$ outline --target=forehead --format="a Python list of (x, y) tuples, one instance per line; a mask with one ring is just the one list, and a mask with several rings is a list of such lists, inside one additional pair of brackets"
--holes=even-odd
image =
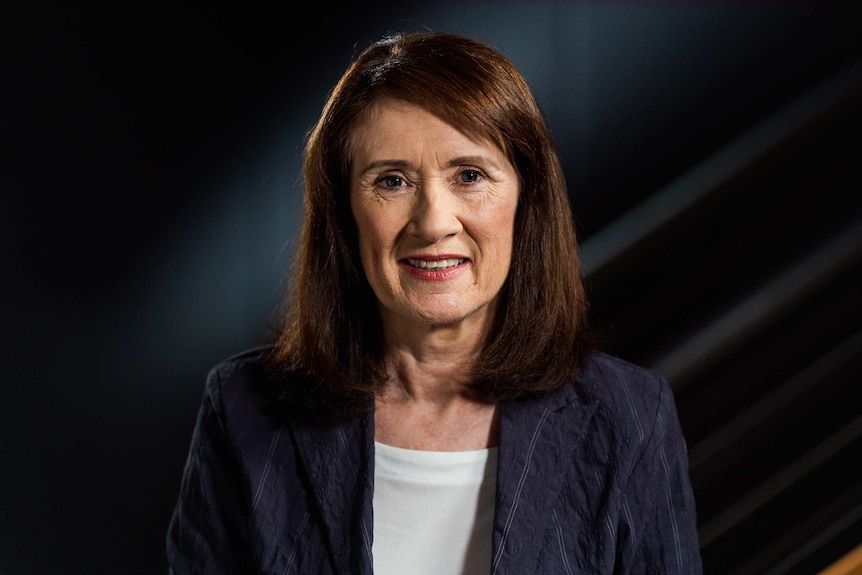
[(442, 118), (423, 106), (400, 100), (384, 99), (377, 102), (362, 114), (355, 123), (349, 141), (349, 152), (352, 160), (367, 159), (367, 155), (384, 154), (408, 154), (428, 144), (444, 147), (471, 148), (505, 156), (504, 151), (485, 135), (478, 130), (469, 131), (447, 119)]

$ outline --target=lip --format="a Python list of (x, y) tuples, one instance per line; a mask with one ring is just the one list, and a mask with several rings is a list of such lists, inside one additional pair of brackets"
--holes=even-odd
[[(461, 273), (471, 265), (471, 260), (465, 256), (460, 254), (416, 254), (399, 260), (399, 267), (413, 277), (423, 280), (430, 281), (443, 281), (451, 279)], [(408, 260), (419, 260), (427, 262), (437, 262), (445, 260), (462, 260), (459, 264), (441, 269), (430, 269), (414, 266)]]

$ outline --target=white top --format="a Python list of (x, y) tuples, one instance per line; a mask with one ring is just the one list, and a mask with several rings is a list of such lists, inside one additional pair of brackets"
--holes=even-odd
[(375, 442), (375, 466), (373, 506), (373, 567), (375, 575), (485, 575), (491, 571), (491, 537), (494, 511), (497, 459), (497, 448), (449, 452), (410, 450)]

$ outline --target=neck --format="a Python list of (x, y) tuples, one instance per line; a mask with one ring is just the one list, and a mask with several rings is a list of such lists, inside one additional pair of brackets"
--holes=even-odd
[(497, 444), (497, 405), (477, 401), (468, 386), (474, 362), (480, 350), (483, 339), (480, 332), (449, 328), (441, 329), (430, 328), (422, 332), (387, 330), (386, 337), (385, 359), (388, 378), (376, 401), (375, 438), (386, 444), (415, 449), (451, 451), (486, 448)]
[(388, 378), (382, 395), (390, 399), (410, 399), (414, 401), (444, 405), (450, 402), (469, 398), (470, 394), (466, 385), (469, 381), (473, 365), (480, 351), (483, 339), (479, 330), (467, 330), (449, 327), (437, 328), (430, 326), (420, 331), (390, 329), (385, 332), (385, 362)]

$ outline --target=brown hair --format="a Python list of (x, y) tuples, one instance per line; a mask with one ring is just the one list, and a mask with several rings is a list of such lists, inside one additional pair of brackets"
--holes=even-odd
[(490, 139), (505, 152), (519, 174), (521, 189), (515, 221), (513, 256), (509, 274), (501, 292), (492, 327), (472, 373), (471, 387), (482, 400), (496, 401), (526, 397), (554, 390), (574, 380), (589, 345), (586, 298), (580, 275), (575, 229), (562, 170), (544, 117), (524, 77), (504, 55), (479, 41), (447, 33), (425, 31), (389, 37), (373, 44), (358, 55), (331, 92), (319, 119), (309, 134), (303, 158), (305, 193), (304, 224), (280, 330), (268, 362), (281, 375), (281, 392), (289, 402), (340, 417), (368, 408), (382, 377), (381, 332), (375, 297), (360, 268), (356, 227), (349, 205), (350, 146), (353, 128), (381, 99), (397, 99), (419, 105), (460, 129)]

